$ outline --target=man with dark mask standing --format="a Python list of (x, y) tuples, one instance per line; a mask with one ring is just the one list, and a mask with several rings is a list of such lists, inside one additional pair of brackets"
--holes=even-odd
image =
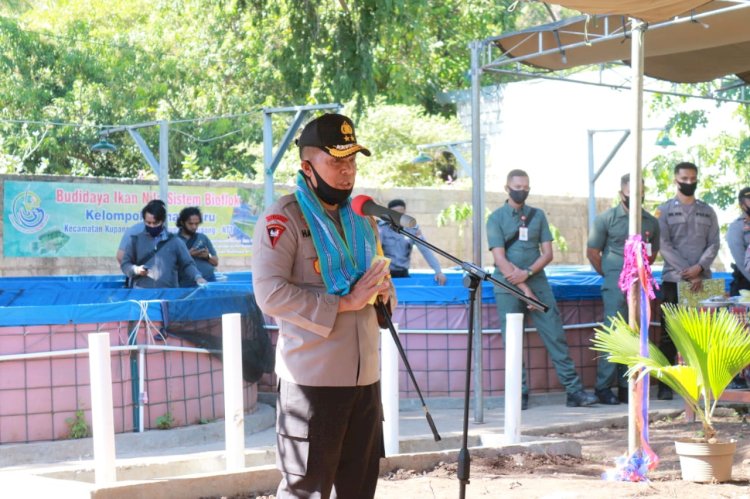
[(160, 201), (151, 201), (143, 208), (141, 213), (145, 229), (135, 234), (130, 237), (130, 243), (126, 246), (121, 266), (121, 270), (129, 279), (132, 288), (169, 288), (178, 287), (178, 275), (185, 275), (187, 279), (198, 284), (207, 283), (198, 270), (184, 242), (165, 229), (166, 211), (164, 203)]
[(382, 414), (380, 397), (379, 326), (373, 302), (377, 294), (387, 305), (394, 295), (384, 258), (374, 263), (375, 256), (381, 255), (376, 224), (371, 218), (354, 214), (350, 198), (357, 172), (356, 152), (369, 156), (370, 152), (356, 141), (353, 122), (340, 114), (326, 114), (306, 124), (297, 141), (300, 158), (296, 192), (282, 197), (267, 209), (258, 220), (253, 237), (252, 279), (256, 300), (262, 311), (275, 318), (279, 326), (275, 371), (278, 378), (277, 425), (277, 466), (282, 476), (276, 498), (374, 498), (379, 470), (379, 460), (383, 455)]
[[(585, 392), (573, 361), (570, 356), (561, 318), (550, 286), (543, 269), (553, 260), (552, 236), (544, 211), (528, 206), (525, 202), (530, 190), (528, 173), (518, 169), (508, 172), (505, 189), (510, 197), (503, 206), (492, 213), (487, 222), (488, 243), (494, 259), (495, 267), (494, 278), (519, 288), (525, 295), (536, 298), (549, 306), (547, 313), (537, 309), (528, 310), (523, 302), (503, 288), (495, 286), (494, 292), (501, 330), (505, 335), (506, 313), (529, 313), (549, 354), (559, 379), (567, 393), (566, 405), (570, 407), (589, 406), (597, 403), (597, 398), (592, 394)], [(522, 410), (528, 409), (529, 394), (525, 367), (522, 373)]]
[[(628, 310), (626, 295), (620, 290), (618, 282), (624, 263), (624, 247), (629, 234), (630, 176), (627, 174), (621, 177), (620, 202), (614, 207), (598, 215), (594, 220), (593, 227), (589, 235), (587, 246), (587, 257), (597, 273), (604, 277), (602, 287), (603, 315), (606, 326), (619, 314), (627, 320)], [(601, 404), (616, 405), (620, 402), (628, 403), (628, 382), (624, 375), (626, 370), (623, 365), (610, 362), (604, 355), (598, 358), (595, 393)], [(657, 219), (643, 209), (641, 215), (641, 236), (646, 247), (649, 263), (653, 263), (659, 250), (660, 239), (659, 234), (659, 225)], [(617, 377), (618, 396), (614, 395), (610, 388)]]
[[(718, 253), (720, 245), (720, 231), (715, 211), (706, 203), (695, 198), (695, 193), (698, 183), (698, 168), (694, 163), (682, 162), (674, 166), (674, 182), (677, 188), (676, 196), (663, 204), (657, 210), (660, 232), (660, 244), (662, 256), (664, 261), (661, 287), (662, 303), (678, 303), (678, 282), (689, 281), (692, 291), (701, 291), (703, 279), (710, 279), (712, 275), (710, 267)], [(676, 361), (676, 349), (667, 332), (665, 321), (662, 317), (662, 333), (659, 347), (673, 365)], [(661, 400), (671, 400), (673, 396), (671, 389), (660, 382), (657, 397)]]
[[(745, 256), (750, 246), (750, 187), (744, 187), (738, 193), (738, 201), (741, 215), (729, 224), (725, 237), (728, 246), (733, 260), (732, 267), (733, 271), (732, 275), (733, 279), (730, 285), (730, 296), (739, 296), (741, 290), (750, 290), (750, 270), (745, 267)], [(728, 386), (732, 389), (744, 389), (748, 388), (747, 380), (738, 374)]]

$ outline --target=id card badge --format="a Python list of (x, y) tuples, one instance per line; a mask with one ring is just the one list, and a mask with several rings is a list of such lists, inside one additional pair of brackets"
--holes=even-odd
[(646, 252), (648, 257), (651, 257), (652, 255), (652, 244), (650, 243), (646, 243), (645, 246)]
[(528, 241), (528, 227), (519, 227), (519, 238), (517, 238), (521, 241)]

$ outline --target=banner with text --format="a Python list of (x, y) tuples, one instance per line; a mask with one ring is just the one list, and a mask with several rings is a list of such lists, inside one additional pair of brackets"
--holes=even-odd
[[(158, 198), (158, 186), (88, 183), (22, 182), (4, 181), (4, 215), (3, 248), (5, 257), (91, 257), (114, 256), (124, 232), (131, 226), (141, 221), (141, 210), (150, 200)], [(170, 230), (175, 231), (179, 211), (186, 206), (199, 206), (203, 215), (203, 223), (198, 230), (210, 238), (219, 256), (250, 256), (251, 242), (255, 223), (262, 208), (263, 188), (186, 186), (170, 186), (168, 204), (169, 211), (167, 224)]]

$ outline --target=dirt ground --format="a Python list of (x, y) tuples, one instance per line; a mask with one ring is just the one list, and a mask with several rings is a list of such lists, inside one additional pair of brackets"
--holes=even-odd
[[(576, 433), (548, 435), (575, 439), (582, 444), (583, 458), (527, 455), (498, 456), (493, 458), (471, 458), (470, 483), (465, 486), (465, 498), (554, 498), (558, 499), (587, 498), (628, 498), (635, 497), (696, 499), (713, 498), (750, 498), (750, 423), (746, 414), (739, 414), (732, 410), (720, 408), (717, 427), (720, 439), (735, 438), (738, 442), (731, 482), (719, 484), (701, 484), (681, 480), (678, 456), (675, 456), (674, 439), (696, 437), (701, 427), (699, 422), (687, 423), (682, 415), (676, 419), (653, 421), (650, 426), (650, 443), (660, 459), (659, 468), (649, 473), (649, 482), (633, 483), (603, 481), (602, 472), (614, 468), (614, 460), (627, 450), (627, 428), (604, 428)], [(460, 498), (460, 484), (456, 476), (456, 462), (441, 464), (427, 472), (399, 469), (380, 477), (376, 495), (378, 499), (406, 498), (410, 499), (437, 498)], [(275, 495), (239, 495), (230, 499), (271, 499)]]

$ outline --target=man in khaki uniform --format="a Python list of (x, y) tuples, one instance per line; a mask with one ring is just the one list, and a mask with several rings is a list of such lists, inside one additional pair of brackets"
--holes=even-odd
[(276, 373), (279, 379), (279, 397), (277, 407), (277, 466), (283, 475), (276, 497), (329, 497), (332, 493), (341, 498), (370, 498), (374, 496), (383, 449), (379, 373), (379, 327), (374, 307), (368, 302), (376, 295), (388, 303), (393, 293), (385, 261), (370, 265), (378, 251), (377, 230), (372, 220), (352, 213), (350, 198), (356, 175), (356, 152), (370, 156), (369, 150), (357, 144), (351, 119), (337, 114), (326, 114), (306, 124), (297, 142), (300, 149), (301, 167), (297, 177), (297, 193), (281, 197), (258, 219), (253, 238), (253, 287), (257, 302), (263, 312), (275, 318), (280, 327), (276, 351)]
[[(702, 287), (702, 280), (712, 278), (711, 266), (718, 253), (720, 245), (720, 230), (716, 214), (712, 207), (694, 196), (698, 183), (698, 166), (689, 162), (681, 162), (674, 167), (674, 180), (677, 190), (675, 197), (665, 202), (657, 209), (660, 232), (661, 253), (664, 261), (661, 286), (662, 303), (678, 304), (678, 283), (685, 281), (690, 283), (692, 291), (700, 291)], [(677, 350), (667, 332), (666, 323), (662, 315), (662, 334), (659, 347), (672, 364), (676, 364)], [(661, 382), (658, 389), (657, 398), (661, 400), (669, 400), (673, 398), (672, 390)]]

